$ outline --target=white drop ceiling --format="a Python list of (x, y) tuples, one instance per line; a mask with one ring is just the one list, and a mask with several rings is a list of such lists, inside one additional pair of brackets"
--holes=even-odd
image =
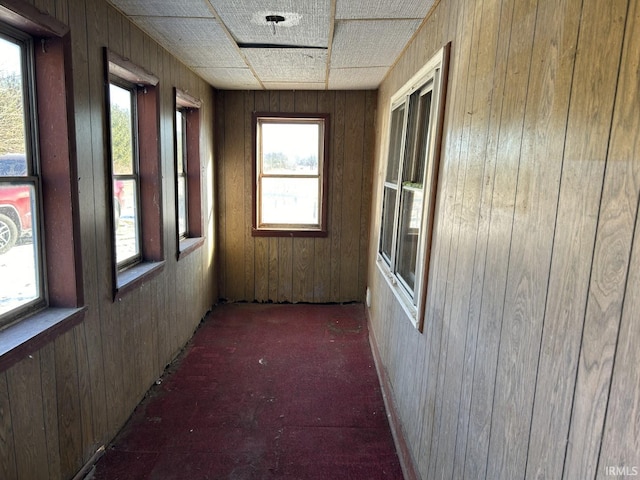
[[(216, 88), (268, 90), (289, 89), (376, 89), (432, 7), (435, 0), (157, 0), (107, 0), (160, 44)], [(265, 19), (272, 14), (282, 16), (285, 20), (274, 24)]]

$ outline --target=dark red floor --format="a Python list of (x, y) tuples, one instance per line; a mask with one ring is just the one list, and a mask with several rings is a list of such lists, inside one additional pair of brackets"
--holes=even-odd
[(302, 479), (403, 479), (395, 450), (369, 345), (363, 305), (290, 305), (230, 304), (216, 308), (203, 323), (179, 360), (169, 368), (160, 385), (154, 386), (97, 465), (93, 476), (95, 480), (176, 479), (264, 479), (279, 478)]

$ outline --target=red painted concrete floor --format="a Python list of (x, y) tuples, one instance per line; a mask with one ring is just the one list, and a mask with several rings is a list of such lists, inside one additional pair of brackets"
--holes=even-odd
[(229, 304), (218, 307), (206, 318), (178, 360), (167, 370), (160, 384), (153, 387), (89, 476), (95, 480), (248, 479), (403, 479), (390, 430), (369, 344), (363, 305), (303, 305)]

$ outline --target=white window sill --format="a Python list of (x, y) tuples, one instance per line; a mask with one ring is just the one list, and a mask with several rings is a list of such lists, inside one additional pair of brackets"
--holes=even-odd
[(418, 316), (418, 309), (413, 303), (411, 298), (407, 294), (403, 288), (399, 283), (396, 277), (386, 264), (386, 263), (379, 255), (376, 263), (382, 275), (385, 279), (390, 288), (409, 320), (416, 329), (419, 329), (420, 322)]

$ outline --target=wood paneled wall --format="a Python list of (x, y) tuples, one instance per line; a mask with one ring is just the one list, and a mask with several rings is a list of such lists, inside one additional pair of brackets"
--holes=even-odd
[[(74, 112), (80, 202), (79, 207), (82, 254), (82, 272), (87, 310), (83, 322), (0, 374), (0, 479), (70, 479), (96, 451), (116, 434), (147, 390), (190, 337), (201, 319), (217, 299), (215, 263), (213, 184), (213, 144), (214, 94), (212, 89), (102, 0), (36, 0), (34, 6), (70, 26)], [(104, 46), (159, 76), (163, 228), (166, 263), (161, 273), (114, 304), (112, 298), (111, 267), (107, 244), (109, 215), (106, 191), (110, 179), (105, 177), (105, 79), (102, 50)], [(177, 262), (176, 258), (173, 148), (174, 86), (202, 100), (202, 130), (201, 134), (203, 211), (206, 239), (204, 246)]]
[[(640, 470), (640, 243), (638, 202), (640, 189), (640, 0), (441, 0), (379, 90), (377, 119), (381, 134), (376, 140), (376, 160), (368, 280), (374, 302), (369, 310), (372, 334), (390, 382), (401, 423), (417, 473), (422, 478), (512, 479), (517, 478), (591, 479)], [(453, 42), (441, 170), (425, 326), (422, 335), (411, 326), (375, 265), (390, 97), (447, 41)]]
[[(218, 92), (216, 107), (216, 128), (219, 189), (220, 297), (233, 301), (325, 302), (363, 301), (366, 282), (367, 254), (375, 124), (376, 91), (273, 91), (269, 92), (237, 91)], [(251, 115), (253, 111), (330, 113), (329, 191), (328, 238), (268, 238), (251, 236), (252, 214), (252, 144)]]

